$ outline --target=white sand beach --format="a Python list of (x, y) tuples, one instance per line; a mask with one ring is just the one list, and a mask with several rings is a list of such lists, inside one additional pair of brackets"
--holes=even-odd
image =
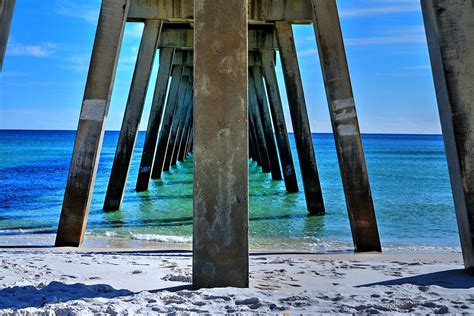
[(41, 313), (65, 315), (106, 313), (113, 314), (171, 313), (176, 312), (217, 313), (366, 313), (474, 313), (474, 277), (463, 270), (461, 254), (457, 253), (415, 253), (369, 254), (333, 253), (328, 254), (252, 252), (250, 258), (250, 289), (231, 288), (191, 290), (192, 255), (189, 246), (166, 244), (155, 244), (155, 248), (133, 249), (90, 248), (74, 249), (34, 248), (3, 248), (0, 252), (0, 314), (10, 314), (16, 312), (23, 315)]

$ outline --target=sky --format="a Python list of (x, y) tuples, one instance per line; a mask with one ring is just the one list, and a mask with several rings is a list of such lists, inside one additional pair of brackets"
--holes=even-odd
[[(359, 120), (362, 133), (440, 134), (440, 127), (432, 76), (419, 0), (337, 0)], [(76, 130), (100, 8), (100, 0), (17, 0), (3, 71), (0, 75), (0, 129)], [(312, 132), (332, 132), (313, 28), (310, 24), (293, 26)], [(142, 23), (127, 23), (106, 128), (119, 131), (127, 99), (143, 27)], [(289, 129), (292, 130), (285, 93), (281, 65), (278, 60), (277, 71)], [(149, 89), (140, 129), (146, 130), (153, 89)], [(156, 60), (149, 87), (154, 87), (158, 65)]]

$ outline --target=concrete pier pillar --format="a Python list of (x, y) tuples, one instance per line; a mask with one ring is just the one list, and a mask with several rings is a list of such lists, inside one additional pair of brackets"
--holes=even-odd
[(191, 124), (191, 128), (190, 128), (186, 143), (185, 157), (187, 158), (188, 156), (191, 152), (191, 148), (194, 132), (193, 121)]
[(194, 190), (193, 253), (193, 285), (195, 289), (206, 287), (249, 287), (248, 224), (248, 119), (247, 114), (248, 56), (248, 0), (194, 0), (195, 19), (194, 52), (195, 59), (194, 74), (195, 81), (194, 136)]
[(163, 171), (169, 171), (172, 162), (172, 158), (175, 146), (178, 129), (182, 114), (185, 107), (185, 101), (187, 94), (193, 92), (189, 90), (188, 83), (190, 79), (190, 67), (184, 67), (182, 77), (178, 94), (178, 98), (176, 103), (171, 125), (169, 138), (166, 152), (165, 159), (163, 166)]
[(151, 175), (151, 179), (157, 179), (161, 178), (162, 173), (165, 160), (168, 143), (171, 129), (172, 121), (174, 114), (178, 97), (179, 89), (182, 76), (182, 72), (184, 67), (180, 65), (173, 66), (171, 83), (166, 104), (166, 107), (164, 115), (158, 140), (158, 143)]
[(118, 58), (121, 46), (124, 28), (128, 13), (129, 0), (103, 0), (99, 16), (99, 20), (91, 60), (79, 121), (74, 147), (64, 198), (55, 245), (60, 246), (71, 246), (76, 247), (81, 245), (84, 236), (100, 153), (103, 138), (105, 121), (108, 112)]
[(0, 0), (0, 72), (2, 71), (8, 40), (9, 36), (11, 23), (13, 18), (13, 14), (15, 5), (15, 0)]
[(263, 81), (262, 72), (260, 66), (251, 67), (251, 75), (253, 83), (254, 83), (257, 100), (259, 111), (261, 117), (264, 134), (267, 147), (271, 170), (272, 178), (274, 180), (283, 180), (282, 176), (278, 154), (275, 142), (275, 138), (269, 109), (268, 106), (268, 102)]
[(275, 70), (274, 51), (272, 50), (262, 50), (262, 65), (264, 78), (270, 106), (270, 113), (271, 113), (281, 162), (286, 189), (289, 193), (294, 193), (299, 191), (296, 174), (286, 124), (277, 78)]
[(308, 210), (310, 214), (321, 215), (325, 213), (322, 193), (317, 166), (311, 131), (301, 77), (291, 23), (286, 21), (279, 21), (275, 23), (277, 38), (280, 50), (280, 54), (285, 82), (288, 100), (296, 144), (303, 181), (304, 189)]
[(314, 27), (317, 41), (328, 102), (335, 140), (341, 174), (354, 244), (356, 252), (381, 251), (381, 247), (374, 207), (358, 121), (350, 77), (336, 3), (336, 0), (320, 1), (312, 0)]
[(147, 20), (145, 24), (134, 73), (120, 133), (116, 151), (108, 186), (103, 209), (106, 211), (115, 211), (120, 209), (124, 194), (128, 175), (142, 115), (152, 69), (159, 39), (160, 32), (162, 24), (161, 21)]
[(250, 132), (249, 135), (249, 141), (248, 139), (249, 145), (249, 160), (254, 161), (255, 161), (255, 157), (254, 150), (252, 142), (252, 138), (250, 136)]
[(427, 0), (421, 2), (429, 49), (436, 92), (449, 170), (464, 263), (466, 269), (474, 270), (474, 157), (473, 153), (474, 143), (474, 7), (472, 1), (463, 1), (459, 0), (449, 1)]
[(262, 168), (262, 173), (271, 173), (271, 166), (269, 154), (263, 126), (262, 118), (260, 112), (257, 98), (256, 93), (255, 83), (252, 76), (249, 76), (249, 112), (252, 117), (256, 138), (257, 144), (259, 148), (260, 157), (260, 161)]
[(162, 119), (165, 106), (166, 95), (168, 90), (169, 79), (170, 77), (174, 52), (174, 48), (162, 48), (160, 51), (160, 56), (159, 67), (151, 109), (144, 143), (143, 152), (140, 164), (139, 172), (136, 185), (136, 191), (140, 192), (148, 190), (149, 183), (157, 145), (158, 134)]
[(185, 153), (185, 145), (186, 137), (188, 133), (192, 117), (193, 105), (192, 106), (193, 100), (193, 81), (192, 76), (189, 85), (190, 85), (189, 90), (190, 88), (189, 98), (186, 102), (185, 106), (186, 106), (183, 122), (182, 126), (180, 128), (180, 133), (178, 139), (177, 148), (177, 152), (176, 157), (177, 161), (183, 161)]
[(255, 154), (255, 158), (258, 166), (262, 166), (262, 160), (259, 145), (256, 134), (256, 130), (253, 115), (250, 111), (250, 106), (249, 108), (249, 134), (252, 141), (252, 144), (254, 148)]
[[(187, 110), (184, 127), (183, 128), (183, 132), (181, 138), (178, 156), (178, 161), (183, 162), (186, 157), (186, 142), (190, 131), (192, 119), (193, 105), (194, 96), (194, 92), (191, 95), (191, 99), (189, 103), (188, 104)], [(192, 86), (193, 90), (194, 91), (194, 89)]]

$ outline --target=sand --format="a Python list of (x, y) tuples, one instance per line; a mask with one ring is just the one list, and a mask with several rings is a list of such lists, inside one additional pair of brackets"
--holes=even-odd
[(128, 250), (101, 248), (68, 249), (38, 248), (1, 248), (0, 253), (0, 314), (7, 314), (18, 311), (22, 314), (95, 314), (100, 313), (115, 314), (191, 312), (202, 313), (364, 313), (474, 313), (474, 276), (469, 275), (463, 270), (461, 254), (455, 253), (365, 254), (338, 253), (324, 254), (255, 252), (251, 254), (250, 267), (250, 289), (223, 288), (190, 291), (192, 257), (187, 246), (154, 245), (161, 250), (145, 249)]

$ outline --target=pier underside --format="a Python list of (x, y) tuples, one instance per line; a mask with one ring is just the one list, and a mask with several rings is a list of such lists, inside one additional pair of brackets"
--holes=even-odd
[[(141, 22), (145, 24), (104, 205), (104, 211), (117, 211), (121, 207), (155, 56), (159, 59), (159, 67), (139, 172), (136, 182), (136, 191), (147, 191), (151, 179), (159, 179), (164, 171), (184, 160), (192, 153), (194, 163), (193, 254), (194, 288), (222, 286), (248, 287), (248, 161), (253, 160), (276, 181), (284, 181), (288, 194), (304, 190), (309, 215), (324, 215), (325, 209), (303, 86), (291, 24), (313, 24), (318, 48), (355, 250), (359, 252), (381, 252), (381, 246), (342, 34), (335, 0), (103, 0), (86, 88), (56, 242), (56, 246), (80, 246), (83, 240), (114, 79), (124, 29), (126, 22)], [(440, 100), (440, 112), (454, 108), (463, 116), (459, 122), (447, 116), (442, 119), (448, 150), (453, 187), (459, 187), (456, 204), (467, 268), (473, 266), (474, 207), (469, 204), (470, 182), (462, 181), (470, 175), (467, 146), (472, 145), (468, 118), (474, 117), (467, 108), (474, 108), (473, 87), (461, 97), (464, 104), (457, 104), (458, 99), (453, 97), (447, 103)], [(285, 86), (298, 156), (292, 156), (280, 91), (280, 84)], [(474, 83), (473, 40), (466, 43), (472, 49), (463, 51), (470, 67), (461, 78)], [(443, 30), (433, 8), (443, 2), (433, 0), (424, 5), (425, 19)], [(451, 42), (447, 36), (442, 42), (430, 42), (434, 66), (458, 61), (436, 59), (435, 50), (443, 49)], [(458, 1), (448, 12), (463, 15), (465, 19), (473, 18), (474, 10)], [(468, 31), (474, 39), (473, 23), (459, 24), (465, 37)], [(284, 82), (278, 83), (276, 68), (278, 55), (282, 66)], [(438, 81), (445, 77), (442, 66), (434, 76)], [(447, 77), (445, 82), (463, 84), (463, 80)], [(296, 158), (303, 183), (297, 183)]]

